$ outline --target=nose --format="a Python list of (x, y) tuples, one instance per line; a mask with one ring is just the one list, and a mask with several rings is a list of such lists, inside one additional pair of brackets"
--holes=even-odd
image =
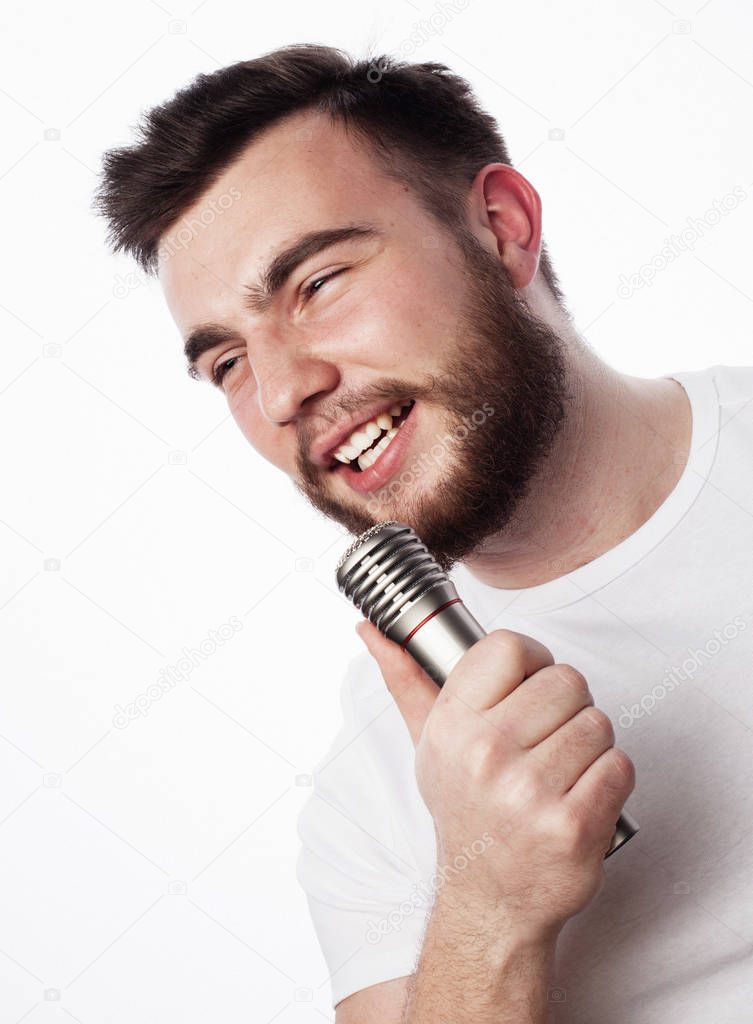
[(259, 405), (265, 417), (272, 423), (279, 425), (295, 420), (304, 410), (305, 404), (313, 398), (335, 390), (340, 380), (340, 373), (332, 361), (302, 346), (285, 347), (280, 345), (275, 352), (268, 352), (262, 361), (254, 360), (253, 370), (257, 384)]

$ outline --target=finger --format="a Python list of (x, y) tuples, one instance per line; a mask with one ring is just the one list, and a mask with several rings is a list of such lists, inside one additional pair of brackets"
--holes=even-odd
[(547, 665), (528, 677), (523, 685), (517, 687), (498, 707), (491, 710), (489, 714), (493, 721), (500, 726), (509, 724), (522, 748), (531, 748), (542, 742), (586, 707), (595, 703), (584, 676), (571, 666), (563, 664)]
[(524, 679), (543, 667), (553, 664), (554, 659), (546, 647), (527, 635), (508, 630), (496, 630), (479, 639), (460, 659), (449, 674), (443, 688), (443, 698), (452, 694), (474, 710), (481, 711), (494, 707), (516, 689)]
[(548, 782), (559, 795), (570, 789), (596, 759), (615, 743), (614, 727), (607, 715), (599, 709), (589, 707), (579, 712), (542, 742), (533, 747), (530, 753), (538, 759), (546, 770)]
[(364, 619), (356, 625), (356, 631), (378, 664), (386, 685), (393, 697), (409, 730), (414, 746), (418, 743), (425, 722), (439, 692), (439, 688), (411, 655), (404, 651), (398, 644), (384, 636), (370, 621)]
[(591, 764), (579, 779), (563, 797), (575, 815), (587, 822), (591, 820), (610, 822), (609, 840), (614, 833), (614, 828), (627, 798), (635, 785), (635, 769), (632, 761), (622, 749), (612, 746)]

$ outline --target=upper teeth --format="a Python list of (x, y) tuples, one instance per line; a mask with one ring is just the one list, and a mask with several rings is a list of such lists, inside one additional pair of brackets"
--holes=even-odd
[[(392, 426), (393, 417), (399, 417), (403, 409), (411, 406), (411, 401), (406, 401), (403, 405), (397, 404), (391, 406), (388, 412), (383, 412), (368, 422), (359, 426), (334, 453), (335, 458), (346, 464), (356, 459), (362, 470), (368, 468), (385, 449), (397, 432), (398, 428)], [(386, 429), (386, 434), (374, 448), (370, 448), (373, 442)]]

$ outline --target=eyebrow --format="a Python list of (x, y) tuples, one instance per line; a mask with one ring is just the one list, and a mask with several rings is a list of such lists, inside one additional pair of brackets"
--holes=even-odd
[[(372, 224), (360, 223), (305, 233), (274, 255), (255, 283), (243, 286), (247, 296), (244, 303), (249, 312), (264, 313), (269, 309), (274, 299), (299, 265), (315, 255), (343, 241), (382, 237), (384, 233)], [(243, 341), (238, 332), (219, 324), (205, 323), (192, 330), (185, 342), (184, 353), (188, 362), (187, 369), (188, 375), (198, 380), (197, 362), (201, 355), (210, 349), (226, 341)]]

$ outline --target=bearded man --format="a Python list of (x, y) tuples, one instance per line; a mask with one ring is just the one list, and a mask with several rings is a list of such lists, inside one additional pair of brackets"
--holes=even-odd
[[(298, 873), (329, 970), (337, 1024), (469, 1022), (659, 1024), (679, 1013), (685, 1024), (739, 1024), (753, 1001), (753, 796), (752, 613), (753, 529), (753, 370), (719, 366), (647, 380), (619, 372), (598, 359), (575, 327), (543, 242), (541, 201), (533, 185), (514, 169), (500, 131), (463, 80), (440, 64), (405, 64), (386, 56), (358, 61), (333, 48), (303, 43), (203, 75), (146, 115), (136, 143), (106, 153), (96, 207), (108, 220), (111, 244), (157, 276), (184, 344), (190, 374), (218, 388), (248, 443), (289, 477), (316, 508), (354, 533), (391, 518), (411, 525), (453, 577), (469, 608), (490, 632), (462, 657), (441, 689), (402, 651), (365, 621), (357, 627), (368, 649), (351, 664), (342, 685), (343, 726), (316, 768), (314, 790), (301, 812)], [(616, 821), (636, 782), (632, 806), (642, 830), (617, 856), (603, 863)], [(631, 755), (616, 746), (614, 720)]]

